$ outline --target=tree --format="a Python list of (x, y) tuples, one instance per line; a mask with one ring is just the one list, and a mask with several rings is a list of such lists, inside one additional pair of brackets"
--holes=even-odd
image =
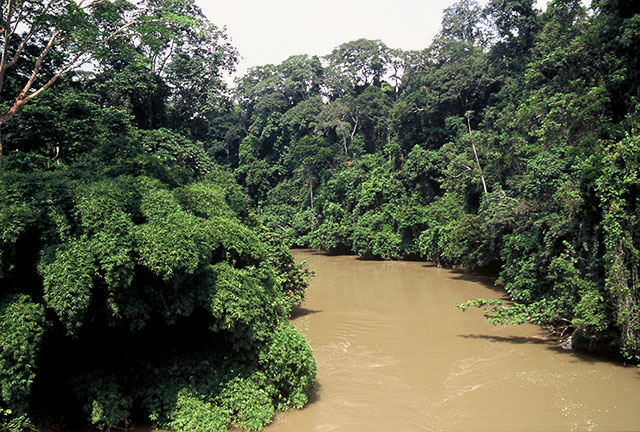
[(323, 78), (324, 70), (318, 58), (304, 55), (290, 56), (279, 65), (268, 65), (252, 68), (242, 77), (237, 80), (234, 95), (243, 112), (243, 117), (247, 128), (256, 121), (259, 116), (266, 117), (275, 110), (282, 113), (303, 101), (320, 95), (320, 90)]
[(640, 277), (638, 273), (640, 262), (640, 238), (638, 234), (637, 225), (640, 218), (640, 202), (637, 195), (640, 190), (640, 179), (638, 175), (640, 164), (640, 141), (636, 135), (614, 144), (607, 149), (606, 164), (601, 177), (597, 181), (597, 190), (601, 206), (604, 241), (605, 279), (604, 284), (613, 301), (615, 321), (620, 330), (620, 344), (622, 353), (628, 358), (640, 361)]
[(189, 15), (196, 22), (182, 25), (181, 34), (172, 36), (168, 44), (171, 50), (164, 55), (171, 57), (163, 70), (156, 71), (166, 84), (169, 90), (168, 100), (170, 120), (173, 127), (200, 139), (206, 135), (207, 124), (217, 112), (226, 109), (229, 104), (227, 97), (227, 88), (222, 76), (227, 72), (233, 72), (237, 58), (237, 52), (228, 41), (225, 33), (207, 20), (197, 8), (197, 14)]
[(471, 125), (471, 119), (473, 115), (473, 111), (467, 111), (465, 114), (465, 118), (466, 118), (469, 135), (469, 139), (471, 142), (472, 147), (476, 164), (478, 169), (482, 184), (484, 193), (487, 194), (488, 191), (483, 171), (479, 160), (478, 153), (474, 140), (473, 133)]
[(98, 428), (110, 429), (127, 426), (134, 408), (158, 425), (175, 430), (225, 430), (231, 423), (255, 430), (270, 422), (276, 409), (303, 405), (314, 382), (315, 366), (308, 343), (286, 320), (293, 304), (302, 300), (309, 273), (295, 264), (286, 247), (248, 224), (248, 203), (235, 181), (212, 161), (201, 145), (169, 129), (138, 130), (126, 112), (75, 99), (98, 99), (89, 93), (58, 95), (58, 87), (25, 108), (15, 120), (25, 121), (25, 113), (55, 95), (75, 103), (60, 104), (60, 119), (90, 125), (86, 128), (38, 129), (45, 141), (85, 139), (84, 146), (78, 146), (56, 165), (42, 167), (40, 154), (19, 150), (5, 156), (0, 165), (0, 287), (0, 430), (19, 432), (32, 428), (61, 428), (61, 416), (81, 416)]
[(406, 61), (406, 53), (401, 50), (397, 49), (388, 49), (388, 66), (390, 74), (389, 78), (393, 79), (394, 91), (394, 98), (396, 99), (399, 97), (400, 87), (405, 69)]
[(278, 66), (278, 70), (284, 94), (293, 106), (310, 98), (320, 96), (322, 83), (324, 78), (324, 70), (318, 56), (296, 55), (288, 58)]
[(293, 152), (293, 159), (297, 161), (297, 169), (308, 184), (309, 194), (309, 203), (311, 208), (314, 209), (314, 188), (318, 181), (323, 170), (332, 169), (335, 163), (336, 149), (328, 142), (325, 139), (317, 137), (305, 137), (296, 143)]
[(326, 58), (329, 63), (326, 71), (328, 92), (329, 96), (333, 99), (349, 94), (356, 96), (369, 85), (379, 86), (384, 78), (388, 68), (389, 58), (389, 50), (383, 42), (364, 39), (359, 39), (341, 45), (332, 51)]
[(353, 145), (354, 136), (357, 129), (357, 122), (353, 127), (349, 121), (349, 108), (340, 98), (323, 106), (318, 116), (316, 128), (317, 132), (331, 140), (341, 142), (343, 147), (344, 155), (348, 157), (350, 152), (349, 145)]
[[(31, 72), (23, 76), (12, 76), (11, 79), (21, 81), (19, 92), (10, 97), (10, 107), (0, 115), (0, 126), (12, 118), (23, 105), (53, 85), (62, 74), (88, 62), (92, 49), (106, 44), (113, 39), (130, 34), (134, 26), (141, 23), (142, 17), (136, 15), (132, 5), (127, 1), (111, 2), (96, 0), (82, 0), (78, 2), (71, 0), (54, 1), (50, 0), (25, 0), (23, 1), (3, 1), (1, 13), (3, 18), (0, 29), (2, 33), (2, 52), (0, 62), (0, 95), (2, 95), (7, 74), (20, 61), (24, 61), (24, 56), (31, 54), (28, 48), (37, 44), (36, 55), (30, 55), (29, 61), (33, 63)], [(60, 57), (55, 59), (54, 72), (43, 76), (43, 62), (48, 61), (54, 52)]]
[(485, 13), (489, 22), (495, 33), (491, 51), (491, 55), (495, 62), (506, 68), (505, 74), (511, 71), (521, 71), (527, 61), (530, 51), (534, 44), (538, 28), (538, 14), (535, 8), (533, 0), (491, 0), (485, 9)]
[[(354, 99), (349, 98), (345, 98), (350, 108), (351, 115), (354, 128), (352, 132), (359, 132), (363, 136), (365, 149), (368, 153), (373, 153), (377, 151), (381, 151), (390, 140), (390, 132), (387, 121), (393, 101), (392, 94), (393, 90), (385, 83), (380, 87), (370, 86), (365, 89)], [(353, 141), (353, 133), (352, 136), (352, 145)]]
[(460, 0), (444, 10), (442, 21), (442, 27), (440, 33), (442, 37), (456, 40), (469, 42), (477, 46), (485, 47), (489, 42), (488, 37), (483, 27), (484, 15), (483, 10), (475, 0)]
[[(2, 51), (0, 59), (0, 102), (7, 101), (0, 115), (0, 127), (15, 116), (20, 108), (56, 83), (63, 74), (88, 64), (99, 71), (101, 60), (123, 44), (130, 44), (145, 57), (152, 73), (166, 72), (165, 66), (173, 63), (174, 75), (173, 88), (179, 88), (174, 79), (180, 77), (176, 72), (186, 68), (177, 61), (188, 55), (201, 62), (197, 71), (216, 71), (232, 67), (235, 57), (229, 46), (217, 42), (225, 35), (208, 24), (192, 1), (176, 3), (172, 0), (152, 0), (135, 4), (127, 0), (22, 0), (2, 2), (2, 20), (0, 28)], [(186, 35), (190, 35), (191, 41), (199, 33), (199, 44), (185, 44)], [(179, 78), (183, 81), (194, 76)], [(211, 81), (212, 75), (203, 77)], [(196, 105), (195, 109), (202, 109), (202, 105)], [(0, 155), (3, 150), (0, 140)]]

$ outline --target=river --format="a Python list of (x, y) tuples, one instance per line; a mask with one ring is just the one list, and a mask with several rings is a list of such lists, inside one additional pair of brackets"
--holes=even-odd
[(490, 279), (438, 268), (426, 263), (365, 261), (353, 256), (332, 256), (309, 250), (297, 250), (293, 253), (298, 261), (306, 260), (317, 275), (312, 281), (304, 304), (295, 314), (293, 322), (308, 338), (313, 348), (318, 367), (318, 386), (304, 410), (280, 413), (267, 432), (334, 431), (539, 430), (585, 431), (590, 430), (640, 430), (640, 370), (601, 358), (565, 351), (535, 325), (494, 327), (485, 320), (480, 310), (458, 311), (455, 304), (477, 298), (501, 298), (504, 293), (494, 288)]

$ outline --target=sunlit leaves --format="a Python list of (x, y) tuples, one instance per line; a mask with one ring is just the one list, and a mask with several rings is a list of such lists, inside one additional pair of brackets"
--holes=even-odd
[(92, 252), (86, 239), (74, 239), (60, 249), (56, 251), (51, 261), (47, 260), (41, 264), (39, 270), (43, 277), (44, 299), (48, 307), (55, 311), (61, 321), (66, 328), (69, 334), (77, 334), (78, 330), (82, 327), (87, 309), (91, 300), (93, 288), (93, 279), (96, 273), (96, 269), (93, 263)]

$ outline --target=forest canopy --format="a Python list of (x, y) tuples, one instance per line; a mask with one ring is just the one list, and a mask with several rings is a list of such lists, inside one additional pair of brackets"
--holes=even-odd
[(245, 130), (245, 135), (227, 135), (213, 149), (218, 161), (234, 169), (236, 178), (250, 196), (261, 221), (284, 235), (292, 245), (309, 246), (332, 252), (350, 252), (371, 259), (425, 259), (444, 265), (493, 272), (514, 303), (510, 305), (478, 299), (460, 307), (481, 306), (494, 323), (531, 321), (549, 328), (581, 350), (616, 353), (637, 361), (640, 355), (640, 326), (638, 160), (640, 5), (630, 0), (594, 0), (588, 8), (576, 0), (551, 0), (544, 12), (535, 8), (532, 0), (490, 0), (484, 7), (472, 0), (461, 0), (445, 10), (440, 33), (425, 50), (408, 52), (390, 48), (382, 42), (362, 39), (342, 44), (325, 57), (293, 56), (280, 64), (257, 67), (238, 79), (235, 93), (236, 127), (228, 123), (228, 130)]
[(492, 323), (534, 322), (571, 341), (576, 349), (617, 355), (636, 362), (640, 360), (640, 136), (640, 4), (632, 0), (594, 0), (588, 8), (577, 0), (554, 0), (541, 12), (531, 0), (460, 1), (445, 10), (440, 33), (424, 51), (403, 51), (366, 38), (344, 43), (323, 57), (296, 54), (280, 64), (255, 67), (228, 88), (222, 77), (234, 69), (238, 54), (223, 30), (207, 20), (192, 1), (25, 0), (0, 2), (0, 155), (0, 430), (21, 431), (31, 428), (58, 430), (79, 422), (110, 430), (140, 419), (174, 431), (226, 430), (230, 425), (256, 431), (270, 422), (275, 411), (304, 405), (315, 382), (315, 365), (308, 342), (287, 322), (293, 305), (303, 300), (311, 271), (294, 262), (288, 248), (302, 245), (336, 253), (355, 253), (366, 259), (419, 259), (496, 274), (511, 303), (478, 299), (459, 306), (484, 308)]
[[(253, 217), (248, 199), (229, 171), (215, 161), (194, 132), (206, 127), (231, 104), (221, 75), (234, 67), (236, 55), (223, 32), (207, 21), (193, 2), (164, 1), (135, 2), (119, 1), (2, 1), (3, 56), (0, 76), (3, 154), (0, 168), (0, 430), (60, 430), (87, 423), (106, 430), (128, 426), (133, 419), (176, 431), (226, 431), (230, 424), (257, 431), (270, 422), (275, 411), (303, 405), (315, 383), (315, 364), (308, 341), (287, 322), (292, 306), (302, 300), (311, 272), (295, 262), (278, 236)], [(77, 68), (83, 60), (92, 67)]]

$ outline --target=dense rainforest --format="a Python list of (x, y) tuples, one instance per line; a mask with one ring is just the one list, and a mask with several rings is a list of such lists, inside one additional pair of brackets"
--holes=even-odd
[(640, 135), (640, 2), (629, 0), (594, 0), (588, 8), (579, 1), (559, 0), (549, 2), (544, 12), (537, 10), (531, 0), (492, 0), (484, 7), (471, 0), (462, 0), (445, 10), (440, 31), (431, 45), (422, 51), (403, 52), (389, 48), (379, 41), (357, 40), (340, 45), (324, 58), (296, 55), (279, 64), (254, 68), (236, 82), (234, 113), (205, 145), (207, 151), (232, 170), (251, 198), (258, 218), (294, 245), (309, 246), (336, 253), (349, 251), (370, 259), (425, 259), (444, 265), (493, 272), (513, 302), (475, 299), (459, 307), (481, 306), (494, 324), (531, 322), (545, 326), (578, 349), (621, 355), (633, 361), (640, 360)]
[(302, 406), (315, 382), (315, 364), (308, 341), (287, 322), (293, 305), (301, 301), (311, 272), (294, 262), (286, 244), (252, 215), (250, 203), (230, 171), (219, 165), (190, 131), (212, 126), (211, 116), (230, 104), (221, 77), (235, 65), (237, 55), (223, 32), (207, 21), (191, 1), (14, 1), (2, 2), (3, 53), (0, 68), (2, 149), (0, 168), (0, 431), (84, 429), (87, 423), (104, 430), (126, 427), (133, 419), (176, 431), (226, 431), (229, 424), (256, 431), (271, 421), (275, 411)]
[(335, 253), (352, 252), (369, 259), (419, 259), (495, 273), (512, 302), (476, 299), (459, 307), (481, 306), (494, 323), (533, 321), (572, 341), (575, 348), (621, 355), (632, 361), (640, 361), (640, 124), (640, 4), (633, 0), (594, 0), (588, 8), (576, 0), (552, 0), (543, 13), (529, 0), (491, 0), (485, 5), (462, 0), (445, 10), (440, 33), (423, 51), (392, 50), (379, 41), (362, 39), (345, 43), (324, 57), (295, 55), (280, 64), (255, 67), (228, 88), (222, 76), (234, 70), (238, 54), (223, 31), (208, 21), (192, 0), (6, 0), (0, 2), (0, 327), (0, 430), (56, 430), (85, 422), (107, 430), (139, 420), (177, 431), (225, 431), (230, 424), (254, 431), (270, 422), (275, 411), (304, 405), (315, 382), (315, 365), (308, 342), (287, 322), (294, 304), (302, 301), (311, 271), (293, 261), (288, 248), (303, 245)]

